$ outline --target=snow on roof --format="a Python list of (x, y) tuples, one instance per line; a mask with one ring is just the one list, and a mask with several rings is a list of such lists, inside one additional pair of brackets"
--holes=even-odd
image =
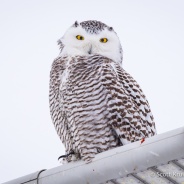
[(129, 184), (135, 184), (139, 183), (148, 184), (161, 184), (159, 183), (168, 184), (184, 184), (184, 143), (183, 145), (184, 137), (184, 127), (177, 129), (146, 139), (141, 145), (141, 141), (139, 141), (120, 147), (98, 154), (92, 162), (92, 163), (87, 164), (82, 161), (67, 164), (47, 170), (43, 170), (5, 183), (3, 184), (34, 184), (78, 184), (98, 184), (102, 183)]

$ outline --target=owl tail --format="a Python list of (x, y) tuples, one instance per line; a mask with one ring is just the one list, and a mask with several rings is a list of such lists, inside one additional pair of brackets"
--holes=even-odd
[(92, 162), (92, 161), (95, 157), (96, 152), (94, 152), (94, 150), (89, 151), (91, 150), (85, 150), (85, 151), (80, 153), (81, 155), (82, 160), (87, 164)]

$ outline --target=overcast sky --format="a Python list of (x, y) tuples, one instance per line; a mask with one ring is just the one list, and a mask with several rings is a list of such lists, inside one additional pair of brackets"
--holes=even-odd
[(81, 0), (0, 0), (0, 86), (1, 84), (0, 96), (0, 183), (43, 169), (47, 169), (58, 166), (57, 158), (64, 153), (64, 149), (56, 133), (49, 114), (48, 90), (49, 86), (49, 74), (51, 65), (53, 60), (59, 53), (59, 48), (57, 45), (57, 41), (74, 22), (76, 20), (80, 21), (89, 20), (99, 20), (114, 28), (120, 38), (124, 52), (124, 56), (123, 67), (138, 81), (147, 97), (151, 107), (156, 122), (156, 126), (159, 134), (171, 130), (178, 128), (183, 126), (184, 122), (183, 118), (184, 110), (183, 106), (184, 102), (184, 51), (184, 0), (93, 0), (93, 1)]

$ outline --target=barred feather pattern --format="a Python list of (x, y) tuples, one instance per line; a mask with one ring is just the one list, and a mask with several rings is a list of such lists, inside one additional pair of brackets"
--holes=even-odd
[[(50, 76), (50, 93), (49, 97), (50, 101), (50, 111), (53, 123), (60, 138), (66, 149), (67, 154), (74, 150), (75, 160), (82, 159), (87, 162), (90, 162), (98, 153), (139, 140), (146, 137), (150, 137), (156, 134), (155, 123), (147, 100), (140, 87), (134, 79), (122, 68), (120, 64), (110, 59), (100, 55), (95, 54), (88, 56), (80, 56), (72, 57), (64, 56), (56, 58), (52, 65)], [(67, 158), (68, 163), (73, 160), (72, 156)]]

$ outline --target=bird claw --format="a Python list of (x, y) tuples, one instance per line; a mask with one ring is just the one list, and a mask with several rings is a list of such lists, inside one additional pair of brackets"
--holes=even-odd
[(73, 149), (72, 152), (71, 150), (68, 154), (62, 155), (57, 159), (60, 160), (62, 158), (66, 158), (70, 156), (71, 154), (75, 154), (74, 153)]

